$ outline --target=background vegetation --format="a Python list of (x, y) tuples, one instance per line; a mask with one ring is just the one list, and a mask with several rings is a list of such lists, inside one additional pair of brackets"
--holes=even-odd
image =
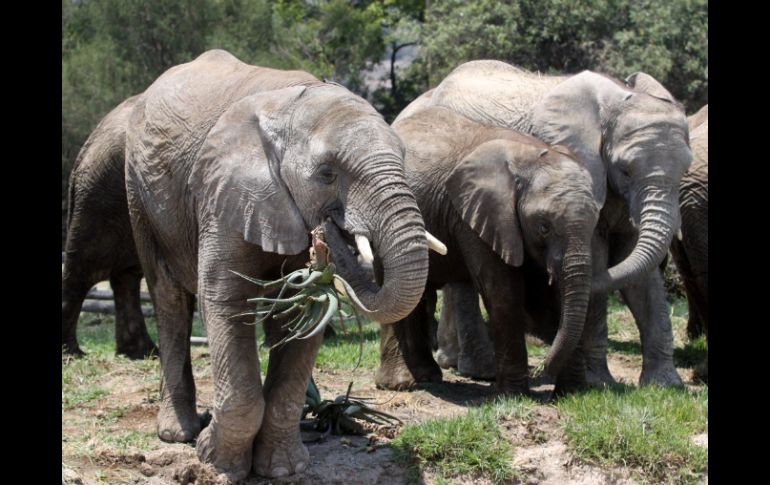
[(345, 86), (368, 99), (390, 122), (412, 99), (436, 84), (459, 63), (482, 58), (499, 59), (546, 73), (575, 73), (588, 68), (623, 78), (640, 69), (661, 80), (692, 113), (708, 101), (708, 33), (707, 0), (675, 0), (664, 2), (649, 0), (441, 0), (62, 0), (62, 235), (65, 223), (67, 183), (72, 164), (87, 136), (106, 113), (129, 96), (140, 93), (168, 67), (191, 60), (209, 48), (225, 48), (247, 63), (286, 69), (302, 69)]

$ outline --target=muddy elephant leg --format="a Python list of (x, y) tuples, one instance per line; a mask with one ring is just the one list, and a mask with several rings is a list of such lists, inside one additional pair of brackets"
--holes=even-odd
[[(444, 301), (440, 318), (445, 321), (446, 327), (454, 329), (456, 352), (456, 362), (455, 366), (460, 374), (474, 378), (483, 379), (494, 379), (495, 373), (494, 348), (480, 310), (478, 293), (471, 283), (460, 282), (444, 285)], [(452, 352), (449, 346), (447, 352)]]
[(621, 290), (624, 299), (634, 317), (639, 330), (643, 356), (643, 366), (640, 378), (639, 385), (654, 384), (665, 386), (683, 386), (683, 383), (674, 366), (673, 359), (673, 336), (663, 280), (660, 271), (656, 269), (638, 284), (627, 287)]
[(63, 273), (62, 280), (62, 351), (66, 354), (81, 356), (86, 354), (80, 348), (77, 339), (77, 325), (83, 302), (89, 290), (96, 282), (76, 270), (70, 270), (70, 267), (78, 268), (79, 264), (68, 257)]
[(140, 359), (152, 355), (158, 355), (158, 350), (148, 334), (141, 308), (140, 293), (140, 284), (142, 276), (140, 268), (130, 268), (114, 273), (110, 278), (110, 282), (114, 295), (116, 315), (116, 353), (127, 356), (132, 359)]
[[(441, 369), (433, 358), (431, 349), (430, 326), (427, 313), (430, 306), (427, 298), (424, 294), (419, 303), (407, 318), (392, 324), (380, 325), (380, 365), (375, 378), (375, 384), (380, 388), (398, 390), (404, 390), (412, 388), (417, 382), (441, 382), (442, 378)], [(426, 289), (426, 293), (435, 290)]]
[[(309, 380), (318, 350), (324, 336), (320, 334), (305, 340), (296, 340), (271, 350), (264, 387), (265, 405), (264, 415), (261, 427), (255, 441), (253, 455), (253, 468), (257, 474), (269, 477), (278, 477), (302, 472), (310, 463), (309, 453), (300, 436), (299, 425)], [(268, 342), (280, 341), (279, 323), (273, 322), (268, 330)]]

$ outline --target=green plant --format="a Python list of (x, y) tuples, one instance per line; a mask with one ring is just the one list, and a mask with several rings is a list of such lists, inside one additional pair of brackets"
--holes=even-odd
[[(323, 436), (330, 434), (338, 435), (345, 434), (363, 434), (363, 429), (353, 418), (363, 420), (374, 424), (387, 425), (393, 425), (402, 422), (398, 418), (387, 413), (372, 408), (366, 403), (371, 399), (360, 397), (351, 398), (350, 393), (353, 382), (349, 384), (346, 394), (338, 396), (335, 400), (321, 400), (320, 393), (312, 377), (311, 376), (306, 393), (306, 403), (303, 409), (301, 426), (323, 432)], [(312, 413), (315, 417), (311, 419), (306, 419), (307, 415)]]

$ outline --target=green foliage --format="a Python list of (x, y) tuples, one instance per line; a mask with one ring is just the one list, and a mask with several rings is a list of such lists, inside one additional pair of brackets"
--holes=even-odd
[[(692, 113), (708, 101), (708, 21), (706, 0), (676, 0), (669, 2), (618, 0), (513, 0), (508, 2), (451, 0), (427, 2), (421, 0), (145, 0), (62, 0), (62, 226), (64, 234), (68, 177), (78, 151), (100, 119), (127, 97), (144, 91), (150, 83), (171, 66), (191, 60), (210, 48), (224, 48), (246, 62), (281, 69), (301, 69), (344, 85), (356, 93), (368, 98), (389, 122), (413, 99), (437, 83), (458, 64), (474, 59), (491, 58), (510, 62), (525, 68), (550, 73), (574, 73), (584, 69), (598, 70), (622, 79), (636, 71), (645, 71), (660, 80)], [(397, 49), (399, 58), (409, 51), (412, 62), (390, 70), (391, 55)]]
[(661, 81), (676, 98), (684, 102), (690, 113), (708, 102), (708, 31), (707, 2), (703, 0), (677, 0), (669, 2), (618, 0), (520, 0), (508, 2), (448, 0), (431, 4), (423, 30), (423, 57), (427, 60), (430, 85), (434, 86), (458, 64), (475, 59), (496, 59), (512, 63), (524, 68), (549, 73), (575, 73), (585, 69), (595, 70), (623, 79), (637, 71), (644, 71)]
[(604, 465), (627, 466), (634, 467), (657, 482), (696, 483), (707, 466), (708, 451), (691, 440), (693, 436), (707, 431), (708, 419), (708, 389), (692, 394), (686, 390), (648, 386), (641, 388), (623, 388), (591, 391), (562, 398), (557, 405), (565, 419), (562, 421), (565, 433), (574, 452), (584, 460)]

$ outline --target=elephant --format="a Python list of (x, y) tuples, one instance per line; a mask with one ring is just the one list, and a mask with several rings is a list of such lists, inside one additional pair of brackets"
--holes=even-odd
[[(478, 122), (516, 129), (532, 135), (546, 143), (566, 145), (587, 165), (593, 180), (593, 192), (602, 209), (592, 243), (594, 274), (591, 299), (582, 344), (585, 351), (587, 378), (590, 384), (611, 384), (615, 382), (607, 367), (607, 300), (609, 292), (619, 288), (640, 330), (643, 358), (640, 384), (684, 385), (673, 364), (673, 336), (662, 276), (658, 270), (680, 225), (679, 184), (692, 159), (687, 122), (682, 105), (654, 78), (642, 72), (635, 73), (622, 82), (592, 71), (566, 76), (552, 76), (529, 72), (500, 61), (480, 60), (460, 64), (439, 85), (420, 96), (399, 115), (396, 122), (427, 106), (444, 106)], [(465, 291), (449, 284), (443, 292)]]
[(87, 293), (94, 284), (108, 278), (114, 293), (116, 314), (116, 353), (135, 359), (157, 354), (158, 350), (147, 331), (140, 303), (140, 283), (142, 272), (133, 239), (128, 211), (125, 184), (125, 137), (128, 118), (139, 97), (135, 96), (126, 100), (105, 116), (86, 141), (77, 158), (70, 176), (68, 199), (68, 220), (62, 278), (62, 348), (66, 354), (84, 355), (77, 342), (76, 331), (79, 313)]
[[(252, 317), (239, 315), (251, 309), (246, 299), (263, 291), (233, 272), (268, 280), (304, 265), (310, 243), (309, 232), (320, 225), (338, 274), (348, 282), (364, 316), (384, 324), (404, 319), (419, 302), (428, 274), (428, 234), (404, 172), (402, 141), (370, 104), (336, 83), (322, 82), (304, 71), (286, 71), (248, 65), (223, 50), (213, 50), (163, 73), (138, 99), (130, 115), (126, 137), (126, 187), (129, 213), (138, 255), (155, 305), (160, 349), (161, 387), (158, 433), (164, 441), (185, 442), (197, 438), (197, 457), (233, 480), (241, 480), (252, 470), (262, 476), (277, 477), (300, 472), (310, 464), (308, 451), (299, 435), (299, 422), (312, 367), (323, 335), (293, 341), (271, 348), (266, 378), (262, 385)], [(194, 293), (209, 340), (214, 390), (210, 424), (202, 430), (196, 411), (189, 338)], [(377, 272), (377, 283), (367, 279), (349, 244), (370, 255)], [(281, 320), (264, 324), (268, 342), (277, 343), (284, 336)]]
[(591, 243), (600, 208), (593, 196), (591, 175), (583, 163), (564, 147), (547, 145), (533, 138), (510, 129), (484, 125), (470, 120), (447, 108), (431, 105), (393, 123), (393, 128), (405, 144), (407, 151), (405, 162), (408, 183), (414, 193), (428, 231), (447, 244), (447, 255), (431, 253), (428, 280), (423, 300), (407, 318), (381, 329), (380, 365), (374, 382), (381, 388), (407, 389), (419, 381), (441, 381), (441, 371), (431, 354), (427, 311), (438, 287), (450, 282), (471, 282), (480, 293), (489, 312), (496, 367), (496, 387), (504, 393), (525, 393), (529, 391), (527, 354), (524, 337), (528, 322), (553, 321), (541, 315), (559, 305), (544, 305), (529, 298), (529, 291), (541, 292), (540, 286), (555, 285), (561, 303), (558, 328), (542, 329), (555, 340), (545, 363), (545, 371), (557, 378), (557, 393), (584, 385), (585, 372), (578, 349), (586, 315), (592, 276)]
[[(688, 334), (693, 339), (703, 332), (708, 339), (708, 105), (704, 105), (695, 115), (689, 117), (690, 142), (693, 155), (693, 163), (682, 179), (679, 189), (680, 210), (682, 219), (681, 240), (676, 239), (672, 242), (671, 251), (674, 261), (683, 281), (687, 295), (689, 311)], [(707, 376), (707, 364), (705, 370)]]

